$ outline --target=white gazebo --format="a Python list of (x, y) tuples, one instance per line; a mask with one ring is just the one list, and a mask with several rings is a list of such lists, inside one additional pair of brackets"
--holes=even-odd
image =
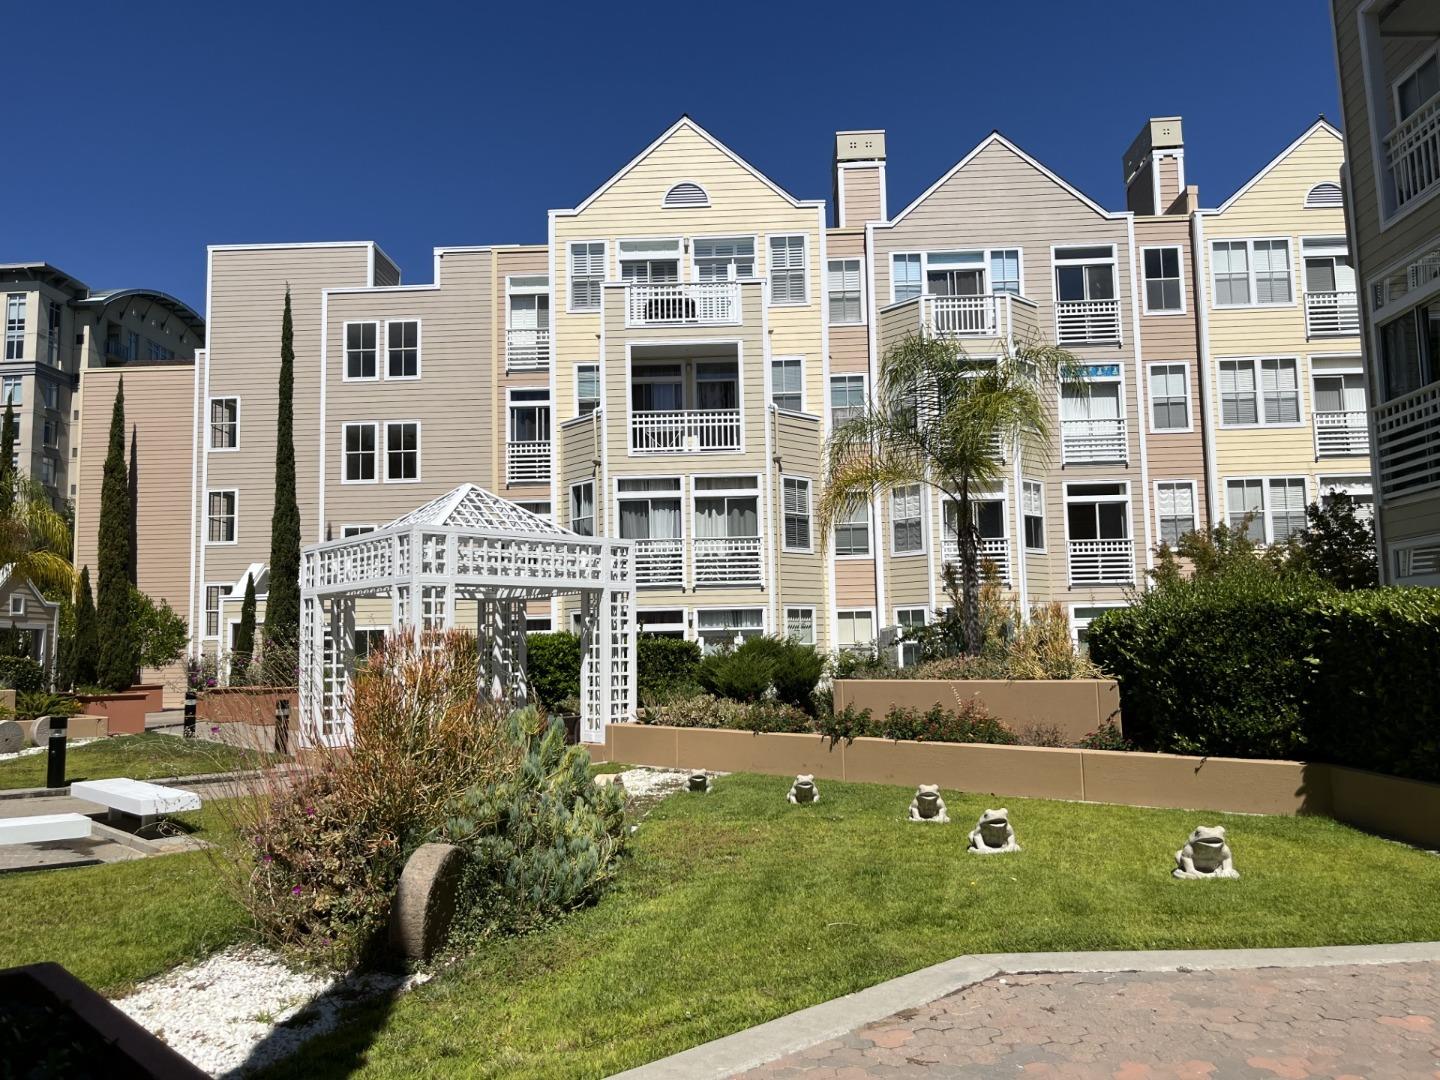
[(306, 744), (343, 745), (349, 738), (348, 684), (353, 662), (356, 600), (389, 599), (391, 627), (422, 631), (455, 628), (460, 604), (473, 600), (488, 693), (520, 702), (528, 696), (525, 677), (527, 600), (579, 595), (581, 639), (581, 740), (590, 743), (604, 742), (607, 722), (633, 719), (635, 703), (633, 592), (629, 542), (575, 534), (476, 485), (466, 484), (371, 532), (308, 546), (302, 551), (299, 683), (301, 740)]

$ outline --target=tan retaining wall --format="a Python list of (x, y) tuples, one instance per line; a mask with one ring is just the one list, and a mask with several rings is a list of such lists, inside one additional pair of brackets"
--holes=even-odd
[(1111, 719), (1120, 724), (1120, 705), (1118, 685), (1114, 680), (837, 680), (834, 685), (835, 708), (867, 709), (879, 720), (894, 706), (926, 710), (937, 704), (953, 710), (959, 700), (978, 699), (990, 713), (1018, 733), (1032, 727), (1057, 727), (1066, 741), (1076, 742)]
[(273, 727), (277, 702), (282, 699), (290, 701), (292, 722), (298, 722), (298, 692), (295, 688), (279, 687), (229, 687), (203, 691), (198, 697), (196, 715), (198, 723), (213, 724), (234, 723)]

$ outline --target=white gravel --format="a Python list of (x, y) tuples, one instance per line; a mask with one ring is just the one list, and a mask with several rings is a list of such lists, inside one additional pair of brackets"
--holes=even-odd
[[(667, 795), (687, 789), (691, 770), (683, 770), (652, 768), (636, 768), (619, 773), (620, 782), (629, 796), (649, 798)], [(713, 779), (724, 774), (711, 772), (707, 774)]]
[[(48, 748), (44, 746), (25, 747), (18, 752), (0, 754), (0, 761), (9, 760), (44, 753)], [(72, 749), (98, 740), (94, 739), (67, 740), (67, 749)]]

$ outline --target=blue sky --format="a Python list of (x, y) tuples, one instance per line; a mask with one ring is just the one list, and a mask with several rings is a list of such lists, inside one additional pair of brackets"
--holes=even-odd
[(1201, 5), (1157, 2), (894, 3), (754, 4), (334, 2), (82, 2), (70, 4), (46, 46), (6, 51), (9, 160), (0, 166), (0, 261), (47, 260), (98, 288), (135, 285), (163, 289), (203, 310), (206, 243), (375, 239), (401, 265), (407, 282), (428, 281), (434, 245), (544, 241), (547, 208), (572, 206), (685, 112), (799, 197), (829, 197), (832, 133), (839, 128), (887, 129), (891, 207), (898, 210), (995, 127), (1106, 206), (1122, 207), (1121, 155), (1148, 115), (1183, 115), (1188, 177), (1215, 206), (1322, 113), (1340, 123), (1328, 5), (1322, 0), (1209, 0)]

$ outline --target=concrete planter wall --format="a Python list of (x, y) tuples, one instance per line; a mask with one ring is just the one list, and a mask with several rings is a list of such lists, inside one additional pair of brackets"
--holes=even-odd
[(108, 734), (112, 735), (144, 733), (147, 713), (160, 711), (163, 706), (163, 686), (136, 686), (124, 692), (92, 695), (76, 695), (86, 715), (106, 717)]
[(895, 706), (927, 710), (937, 704), (953, 710), (959, 701), (978, 699), (987, 711), (1018, 733), (1032, 727), (1057, 727), (1065, 741), (1074, 743), (1112, 719), (1120, 724), (1120, 703), (1118, 685), (1114, 680), (837, 680), (834, 685), (835, 708), (850, 706), (860, 710), (868, 709), (877, 721)]
[(1190, 757), (1162, 754), (974, 744), (898, 742), (865, 738), (833, 744), (817, 735), (773, 734), (611, 723), (605, 746), (590, 748), (597, 759), (670, 768), (698, 768), (780, 775), (811, 773), (822, 779), (889, 783), (908, 787), (921, 783), (940, 783), (941, 788), (1008, 796), (1245, 813), (1325, 815), (1372, 831), (1424, 846), (1440, 846), (1440, 786), (1329, 765), (1286, 761)]
[(278, 702), (285, 700), (290, 702), (292, 723), (298, 722), (298, 689), (293, 687), (274, 687), (247, 686), (209, 689), (200, 693), (197, 702), (197, 722), (208, 724), (242, 723), (250, 725), (273, 726)]

